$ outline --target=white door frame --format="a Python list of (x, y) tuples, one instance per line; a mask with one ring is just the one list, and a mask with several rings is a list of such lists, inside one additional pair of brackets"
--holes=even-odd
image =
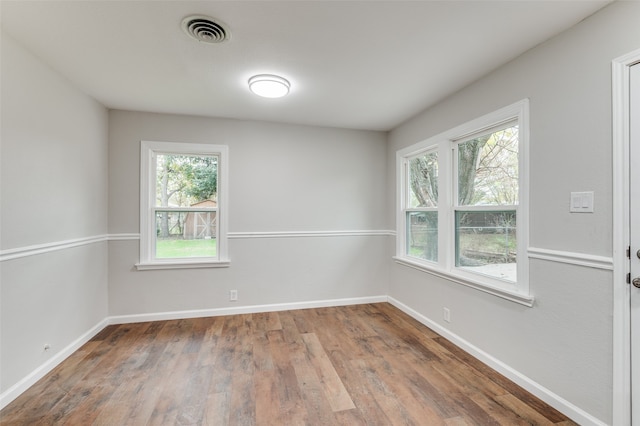
[(631, 425), (631, 358), (630, 321), (631, 317), (630, 306), (630, 285), (626, 282), (630, 264), (626, 251), (630, 244), (629, 213), (629, 179), (630, 175), (629, 164), (630, 152), (629, 67), (640, 61), (640, 49), (612, 60), (612, 131), (613, 155), (613, 305), (613, 425)]

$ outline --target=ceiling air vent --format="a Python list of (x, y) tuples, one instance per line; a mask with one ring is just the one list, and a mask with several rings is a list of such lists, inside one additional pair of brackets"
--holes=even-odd
[(230, 35), (220, 22), (215, 22), (212, 18), (201, 15), (194, 15), (183, 18), (182, 27), (186, 34), (200, 42), (211, 43), (220, 43), (230, 38)]

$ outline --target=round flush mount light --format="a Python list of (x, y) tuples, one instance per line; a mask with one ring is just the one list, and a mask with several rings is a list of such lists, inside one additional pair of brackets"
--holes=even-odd
[(252, 77), (248, 80), (248, 84), (251, 91), (256, 95), (269, 98), (277, 98), (285, 96), (289, 93), (290, 85), (289, 81), (279, 76), (267, 74), (260, 74)]

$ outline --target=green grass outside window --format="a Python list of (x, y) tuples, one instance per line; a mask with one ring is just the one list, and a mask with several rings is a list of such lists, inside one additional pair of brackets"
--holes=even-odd
[(192, 240), (176, 239), (158, 239), (156, 243), (156, 258), (176, 258), (199, 257), (213, 257), (217, 256), (217, 248), (216, 239), (212, 238), (213, 239), (196, 239)]

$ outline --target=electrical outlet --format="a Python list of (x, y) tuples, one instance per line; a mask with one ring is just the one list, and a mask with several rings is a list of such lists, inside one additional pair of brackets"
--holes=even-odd
[(237, 301), (238, 299), (238, 291), (236, 290), (230, 290), (229, 293), (229, 300), (232, 301)]
[(451, 321), (450, 313), (450, 309), (445, 307), (443, 309), (443, 317), (444, 321), (449, 322)]

